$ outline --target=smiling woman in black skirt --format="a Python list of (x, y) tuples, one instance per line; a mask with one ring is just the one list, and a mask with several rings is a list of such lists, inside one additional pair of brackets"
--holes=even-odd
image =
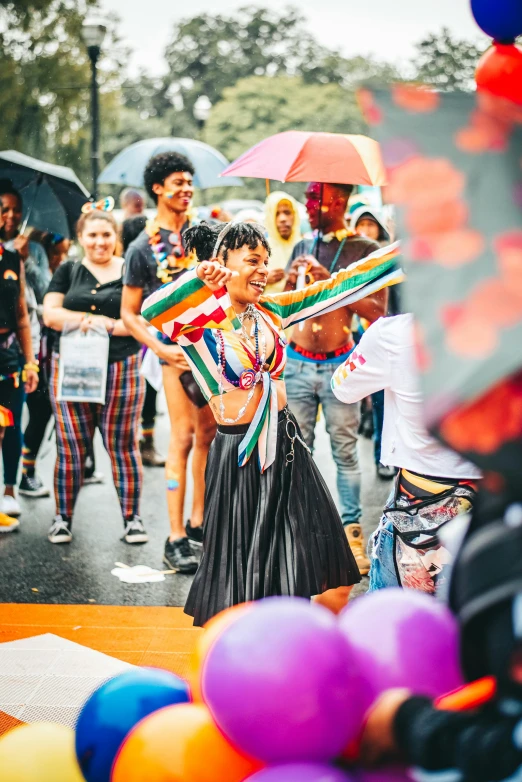
[(338, 588), (346, 601), (350, 587), (361, 579), (338, 513), (319, 471), (300, 436), (298, 425), (287, 405), (284, 379), (285, 355), (284, 329), (302, 320), (365, 297), (398, 279), (395, 263), (396, 250), (379, 251), (350, 268), (299, 291), (264, 296), (270, 250), (260, 225), (230, 222), (220, 233), (204, 223), (186, 231), (186, 242), (204, 261), (177, 281), (159, 289), (144, 302), (144, 317), (183, 348), (191, 369), (218, 422), (218, 432), (209, 453), (206, 475), (203, 557), (191, 589), (185, 609), (200, 626), (218, 612), (234, 604), (274, 595), (314, 596)]

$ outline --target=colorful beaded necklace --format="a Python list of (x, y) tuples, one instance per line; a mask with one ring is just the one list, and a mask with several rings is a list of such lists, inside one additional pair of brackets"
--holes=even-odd
[(169, 243), (174, 246), (174, 252), (169, 254), (166, 245), (163, 241), (161, 236), (160, 227), (156, 219), (148, 223), (145, 229), (149, 237), (149, 244), (157, 265), (157, 277), (164, 283), (171, 282), (175, 276), (182, 271), (196, 267), (196, 258), (195, 253), (190, 253), (187, 257), (183, 246), (181, 232), (171, 232), (169, 239), (175, 235), (175, 240)]
[[(221, 330), (217, 330), (217, 342), (220, 404), (220, 415), (223, 423), (234, 424), (242, 418), (255, 392), (256, 385), (260, 382), (262, 373), (266, 368), (266, 338), (264, 330), (261, 324), (261, 315), (253, 305), (249, 304), (245, 312), (238, 315), (245, 340), (250, 343), (250, 338), (244, 327), (244, 320), (251, 318), (254, 322), (253, 333), (255, 341), (255, 361), (253, 367), (242, 372), (238, 380), (229, 378), (226, 373), (225, 341)], [(243, 390), (249, 391), (246, 401), (235, 419), (225, 418), (223, 378), (232, 385)]]

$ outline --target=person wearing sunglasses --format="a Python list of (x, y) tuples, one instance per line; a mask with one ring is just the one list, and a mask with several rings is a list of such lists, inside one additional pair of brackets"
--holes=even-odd
[[(162, 373), (171, 427), (171, 435), (166, 466), (166, 483), (170, 533), (165, 543), (164, 562), (179, 573), (194, 574), (198, 564), (190, 544), (201, 549), (204, 498), (205, 470), (209, 448), (217, 430), (214, 418), (194, 379), (181, 348), (156, 330), (151, 331), (140, 313), (144, 299), (166, 283), (177, 280), (196, 265), (195, 256), (185, 252), (184, 236), (191, 223), (190, 214), (194, 190), (193, 179), (195, 171), (189, 159), (182, 155), (172, 152), (154, 156), (148, 163), (144, 173), (145, 190), (157, 205), (157, 215), (130, 245), (125, 255), (124, 285), (122, 303), (122, 317), (131, 334), (157, 355), (162, 365)], [(191, 452), (194, 483), (192, 511), (188, 522), (183, 518), (188, 457)]]
[(379, 525), (373, 536), (371, 544), (370, 591), (393, 586), (405, 586), (433, 594), (446, 579), (450, 555), (441, 544), (438, 534), (444, 524), (456, 515), (469, 511), (473, 505), (481, 474), (477, 467), (443, 446), (427, 432), (423, 418), (423, 402), (416, 365), (413, 315), (409, 313), (380, 319), (369, 327), (348, 359), (335, 372), (331, 380), (333, 394), (342, 402), (351, 404), (383, 389), (385, 398), (381, 451), (381, 463), (399, 470)]

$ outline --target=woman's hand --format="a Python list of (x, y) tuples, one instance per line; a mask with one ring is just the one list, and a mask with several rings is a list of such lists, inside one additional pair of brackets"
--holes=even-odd
[(407, 689), (397, 688), (386, 691), (382, 694), (368, 713), (360, 745), (360, 759), (363, 765), (374, 765), (397, 752), (394, 735), (394, 722), (398, 709), (411, 694)]
[(238, 272), (234, 272), (228, 269), (218, 261), (203, 261), (198, 266), (196, 272), (198, 278), (206, 284), (211, 290), (215, 291), (223, 287), (233, 277), (238, 276)]
[(25, 380), (24, 387), (27, 394), (33, 393), (37, 388), (39, 380), (38, 379), (39, 377), (37, 372), (33, 369), (25, 369)]
[(29, 253), (29, 239), (25, 236), (20, 234), (13, 240), (13, 246), (15, 250), (19, 253), (21, 257), (24, 261), (28, 259)]
[(109, 334), (114, 330), (115, 320), (101, 315), (87, 315), (81, 320), (80, 327), (81, 331), (85, 332), (91, 328), (95, 328), (98, 326), (103, 326)]
[(170, 366), (181, 372), (191, 370), (182, 348), (176, 344), (169, 345), (159, 342), (156, 352), (159, 359), (165, 361)]

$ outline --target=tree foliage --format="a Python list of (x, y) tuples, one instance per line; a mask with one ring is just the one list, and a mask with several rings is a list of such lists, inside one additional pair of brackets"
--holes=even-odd
[(289, 7), (279, 11), (246, 5), (230, 16), (202, 14), (183, 20), (175, 25), (171, 42), (166, 49), (166, 60), (169, 70), (167, 80), (172, 98), (191, 112), (198, 95), (207, 95), (213, 104), (220, 100), (225, 89), (233, 86), (241, 79), (253, 76), (300, 76), (304, 84), (339, 84), (345, 86), (353, 84), (354, 78), (388, 77), (393, 69), (361, 57), (347, 59), (336, 50), (321, 46), (307, 28), (305, 19), (296, 8)]
[[(80, 33), (82, 23), (89, 10), (96, 8), (96, 0), (31, 0), (2, 7), (0, 11), (0, 113), (0, 144), (2, 148), (13, 148), (37, 157), (72, 166), (84, 178), (88, 171), (89, 103), (90, 66)], [(102, 91), (108, 95), (116, 90), (119, 82), (118, 73), (121, 66), (115, 36), (109, 31), (108, 44), (114, 56), (101, 64), (100, 77)]]
[(442, 90), (461, 90), (468, 91), (474, 89), (474, 80), (475, 70), (479, 59), (484, 51), (472, 42), (453, 37), (448, 28), (444, 28), (438, 33), (430, 35), (416, 45), (417, 55), (413, 61), (416, 71), (416, 78), (424, 83), (431, 84)]

